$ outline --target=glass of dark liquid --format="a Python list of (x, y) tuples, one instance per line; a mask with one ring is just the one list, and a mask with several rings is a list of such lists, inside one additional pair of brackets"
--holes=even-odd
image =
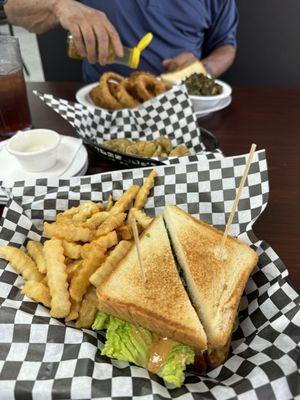
[(18, 39), (14, 37), (1, 35), (0, 38), (0, 136), (10, 136), (17, 132), (17, 131), (27, 129), (31, 127), (31, 119), (28, 102), (26, 89), (23, 72), (22, 61)]

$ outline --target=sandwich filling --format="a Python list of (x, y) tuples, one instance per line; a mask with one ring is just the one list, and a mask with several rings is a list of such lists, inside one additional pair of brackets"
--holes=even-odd
[(194, 363), (195, 353), (193, 348), (187, 345), (176, 342), (168, 338), (164, 338), (160, 337), (146, 329), (132, 324), (109, 314), (98, 311), (96, 315), (92, 329), (97, 331), (106, 329), (106, 342), (100, 354), (120, 360), (134, 363), (137, 365), (145, 368), (161, 377), (166, 382), (178, 387), (182, 385), (185, 377), (184, 372), (187, 365)]

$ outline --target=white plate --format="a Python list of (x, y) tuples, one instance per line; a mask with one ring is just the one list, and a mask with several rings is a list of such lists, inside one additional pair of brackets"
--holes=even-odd
[(81, 104), (87, 107), (98, 108), (91, 99), (89, 95), (90, 91), (99, 84), (99, 82), (95, 82), (87, 85), (83, 87), (76, 92), (76, 100)]
[[(219, 80), (215, 81), (223, 86), (223, 93), (217, 96), (190, 96), (194, 107), (195, 113), (201, 115), (204, 113), (206, 115), (214, 111), (224, 108), (223, 104), (227, 104), (225, 107), (231, 103), (231, 96), (232, 90), (230, 86), (224, 82)], [(89, 95), (90, 91), (100, 83), (96, 82), (87, 85), (78, 90), (76, 94), (76, 98), (77, 102), (87, 107), (95, 109), (100, 109), (94, 103), (91, 99)]]
[[(48, 177), (55, 175), (55, 169), (59, 172), (58, 165), (49, 171), (45, 171), (38, 173), (32, 173), (22, 170), (21, 166), (16, 159), (6, 151), (5, 146), (8, 140), (0, 142), (0, 181), (5, 180), (9, 180), (11, 179), (15, 181), (27, 179)], [(73, 138), (67, 136), (63, 136), (62, 144), (65, 144), (64, 149), (67, 148), (66, 144), (72, 144), (74, 146), (75, 143), (80, 141), (78, 149), (71, 156), (70, 164), (64, 169), (60, 168), (61, 173), (59, 176), (67, 179), (73, 176), (81, 176), (85, 174), (88, 168), (88, 154), (86, 148), (82, 143), (81, 139)], [(0, 190), (0, 204), (6, 204), (7, 198), (5, 194), (1, 192), (1, 187)], [(6, 168), (4, 168), (3, 163), (6, 163)], [(62, 157), (62, 153), (61, 151), (60, 157)]]
[(231, 104), (232, 100), (232, 98), (230, 95), (229, 97), (222, 100), (214, 107), (201, 111), (195, 112), (196, 117), (201, 118), (206, 116), (212, 113), (223, 109), (227, 107)]

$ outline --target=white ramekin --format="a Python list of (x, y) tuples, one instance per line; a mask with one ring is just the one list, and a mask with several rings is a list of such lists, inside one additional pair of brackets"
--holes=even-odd
[(54, 166), (57, 160), (57, 152), (60, 141), (60, 135), (54, 131), (46, 129), (33, 129), (22, 132), (19, 132), (8, 141), (6, 148), (9, 153), (15, 156), (24, 169), (31, 172), (35, 172), (46, 171)]

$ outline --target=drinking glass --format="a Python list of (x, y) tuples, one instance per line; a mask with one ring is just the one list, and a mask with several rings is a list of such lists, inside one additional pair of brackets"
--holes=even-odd
[(18, 39), (14, 37), (1, 35), (0, 38), (0, 135), (5, 136), (11, 136), (19, 130), (27, 129), (31, 127), (31, 119), (28, 102), (26, 88), (24, 79), (22, 61)]

